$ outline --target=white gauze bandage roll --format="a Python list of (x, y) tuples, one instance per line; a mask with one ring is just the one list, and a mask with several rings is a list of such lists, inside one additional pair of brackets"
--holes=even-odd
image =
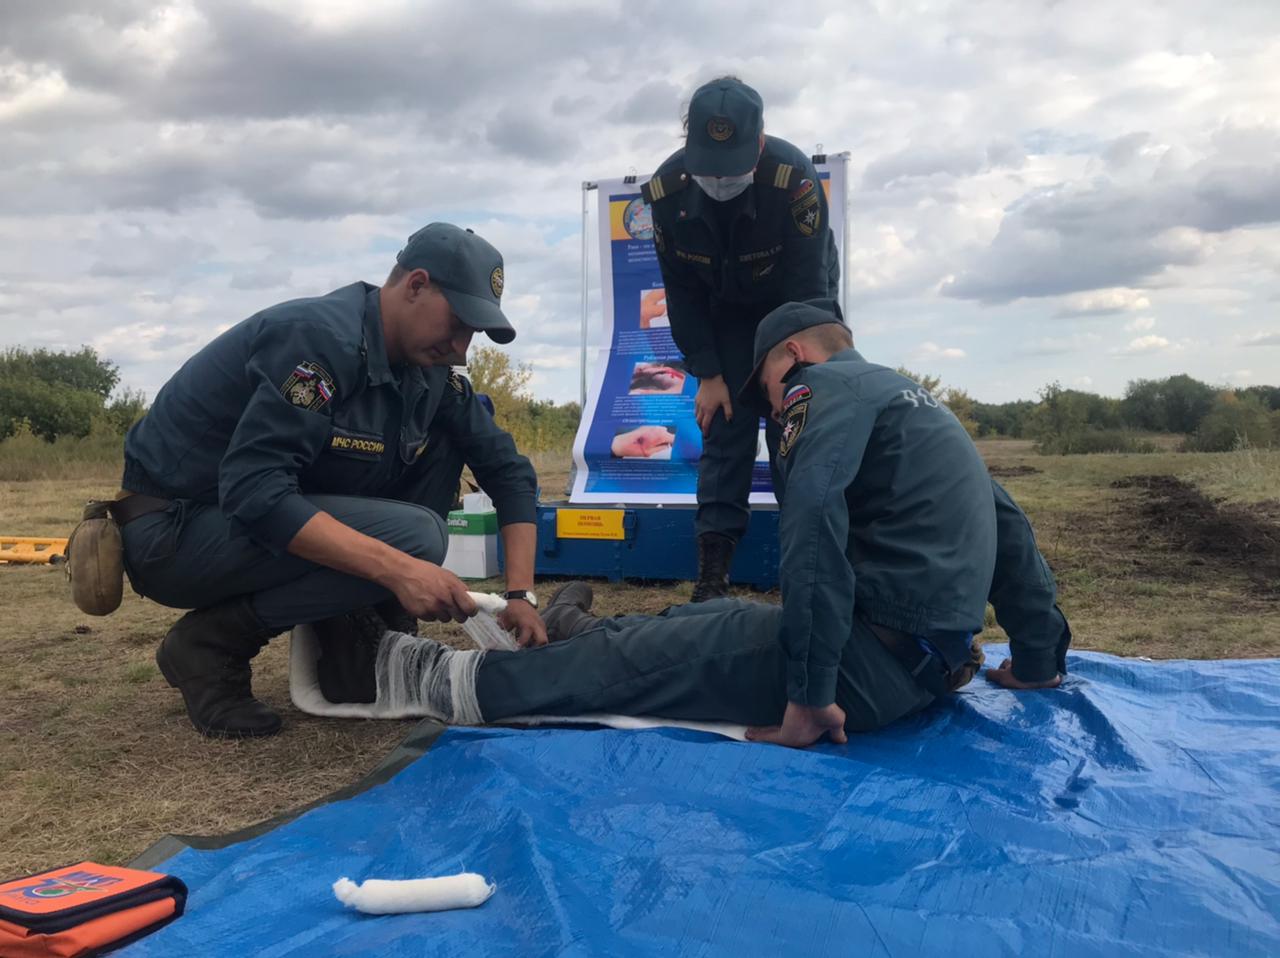
[(369, 879), (358, 885), (345, 876), (332, 885), (336, 897), (346, 906), (365, 913), (378, 915), (471, 908), (476, 907), (486, 901), (496, 890), (496, 884), (491, 884), (481, 875), (474, 873), (464, 873), (453, 876), (407, 880), (391, 880)]
[(496, 616), (506, 609), (506, 600), (500, 596), (486, 593), (469, 592), (468, 595), (475, 601), (479, 611), (463, 623), (463, 627), (469, 638), (480, 648), (486, 650), (505, 650), (514, 651), (519, 649), (517, 642), (497, 621)]

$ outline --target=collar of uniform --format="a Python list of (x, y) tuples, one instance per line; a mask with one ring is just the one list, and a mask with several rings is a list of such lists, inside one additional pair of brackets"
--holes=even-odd
[(363, 352), (370, 384), (377, 385), (394, 381), (395, 377), (391, 370), (387, 355), (381, 318), (379, 288), (365, 284), (367, 288), (366, 302), (363, 320)]
[(851, 347), (833, 354), (828, 361), (852, 362), (866, 362), (865, 358), (860, 354), (856, 348)]
[[(716, 211), (711, 205), (715, 203), (695, 182), (682, 192), (681, 218), (686, 219), (700, 218), (710, 223), (716, 222)], [(730, 202), (739, 203), (736, 216), (748, 216), (753, 219), (756, 217), (756, 189), (754, 181), (741, 195)]]

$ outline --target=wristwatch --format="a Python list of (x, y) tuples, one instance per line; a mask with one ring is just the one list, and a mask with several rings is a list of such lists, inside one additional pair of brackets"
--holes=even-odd
[(534, 609), (538, 609), (538, 601), (535, 593), (531, 590), (512, 590), (503, 593), (503, 598), (509, 601), (515, 599), (523, 600), (530, 604)]

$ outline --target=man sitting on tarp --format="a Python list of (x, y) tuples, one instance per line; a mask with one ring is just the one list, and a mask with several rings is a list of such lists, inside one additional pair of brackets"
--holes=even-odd
[(378, 666), (413, 670), (393, 678), (424, 711), (451, 723), (475, 724), (534, 714), (569, 715), (598, 712), (747, 724), (750, 739), (804, 748), (826, 735), (843, 743), (846, 731), (871, 730), (918, 711), (971, 679), (982, 661), (972, 636), (982, 628), (988, 596), (1011, 637), (1012, 658), (987, 673), (993, 682), (1014, 689), (1054, 688), (1060, 683), (1071, 632), (1056, 605), (1054, 583), (1021, 510), (992, 480), (968, 435), (953, 414), (917, 383), (862, 358), (832, 301), (785, 304), (767, 315), (755, 336), (754, 368), (738, 401), (767, 408), (782, 424), (781, 607), (726, 598), (674, 608), (656, 616), (593, 617), (589, 587), (578, 582), (562, 588), (544, 614), (552, 646), (521, 652), (456, 651), (424, 638), (414, 656), (378, 657)]

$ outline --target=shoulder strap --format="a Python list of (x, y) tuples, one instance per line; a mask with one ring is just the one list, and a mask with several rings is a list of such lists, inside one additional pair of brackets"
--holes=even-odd
[(803, 178), (803, 172), (793, 165), (769, 158), (761, 160), (756, 170), (755, 183), (760, 186), (770, 187), (783, 190), (791, 190), (796, 189)]
[(646, 202), (651, 204), (683, 190), (688, 186), (689, 178), (688, 174), (682, 170), (674, 170), (667, 173), (653, 176), (641, 189), (642, 195)]

